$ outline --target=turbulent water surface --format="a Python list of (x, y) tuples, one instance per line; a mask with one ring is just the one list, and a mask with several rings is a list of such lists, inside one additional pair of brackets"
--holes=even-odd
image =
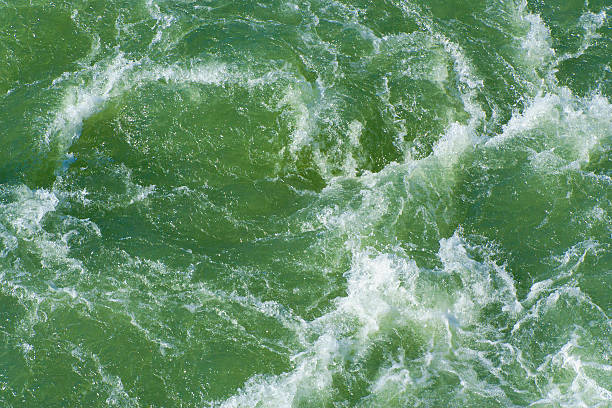
[(167, 0), (0, 0), (0, 407), (611, 407), (612, 403), (612, 6), (609, 0), (304, 0), (287, 1)]

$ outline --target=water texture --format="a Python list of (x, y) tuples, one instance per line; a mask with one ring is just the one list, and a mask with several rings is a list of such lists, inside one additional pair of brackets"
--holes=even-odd
[(612, 395), (612, 4), (607, 0), (447, 0), (239, 1), (197, 0), (0, 0), (0, 407), (611, 407)]

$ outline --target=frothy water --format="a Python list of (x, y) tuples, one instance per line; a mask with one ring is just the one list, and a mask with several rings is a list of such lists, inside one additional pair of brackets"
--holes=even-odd
[(610, 6), (601, 2), (571, 3), (562, 7), (544, 2), (357, 2), (313, 1), (254, 3), (147, 1), (131, 4), (123, 2), (1, 4), (0, 58), (0, 394), (1, 406), (238, 407), (605, 407), (612, 404), (610, 293), (612, 258), (610, 145), (612, 138)]

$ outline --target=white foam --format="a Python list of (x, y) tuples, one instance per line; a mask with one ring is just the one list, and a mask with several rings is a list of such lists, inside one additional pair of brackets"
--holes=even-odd
[[(324, 404), (331, 392), (331, 376), (343, 370), (346, 361), (356, 362), (365, 356), (372, 343), (383, 335), (415, 323), (431, 338), (430, 351), (423, 354), (418, 365), (422, 369), (418, 371), (400, 356), (388, 369), (382, 366), (380, 375), (371, 385), (371, 392), (384, 394), (394, 387), (399, 392), (426, 386), (429, 380), (442, 370), (455, 370), (468, 388), (493, 395), (502, 400), (506, 397), (501, 389), (453, 367), (446, 354), (453, 348), (452, 332), (458, 330), (465, 324), (475, 324), (480, 309), (491, 303), (501, 302), (508, 305), (507, 311), (512, 317), (521, 311), (512, 279), (506, 272), (500, 273), (500, 267), (491, 262), (479, 263), (470, 259), (463, 240), (457, 232), (453, 237), (440, 242), (440, 259), (444, 265), (445, 273), (457, 274), (464, 283), (457, 299), (435, 297), (426, 299), (417, 296), (418, 283), (422, 272), (415, 262), (404, 256), (398, 247), (397, 253), (381, 253), (371, 249), (361, 249), (357, 243), (348, 244), (353, 254), (352, 266), (346, 274), (348, 294), (335, 300), (335, 308), (326, 314), (308, 323), (310, 333), (319, 333), (319, 337), (302, 352), (292, 357), (297, 368), (280, 376), (252, 377), (238, 394), (220, 404), (224, 407), (285, 407), (293, 406), (306, 395), (319, 398), (317, 404)], [(503, 373), (481, 354), (465, 349), (460, 354), (464, 360), (478, 359), (501, 378)], [(500, 343), (501, 348), (510, 347)]]
[[(374, 229), (383, 217), (400, 214), (412, 199), (410, 189), (413, 184), (427, 184), (432, 195), (442, 200), (454, 185), (454, 168), (465, 152), (478, 141), (475, 131), (486, 115), (475, 99), (483, 86), (460, 47), (439, 34), (434, 36), (454, 62), (453, 68), (461, 84), (460, 95), (470, 118), (467, 124), (451, 123), (434, 147), (432, 156), (422, 160), (408, 160), (403, 164), (392, 163), (377, 174), (367, 173), (354, 181), (362, 185), (359, 208), (350, 210), (333, 204), (319, 212), (318, 222), (332, 234), (349, 236), (345, 244), (352, 257), (351, 267), (346, 273), (347, 294), (335, 300), (333, 309), (311, 322), (305, 322), (274, 302), (263, 302), (253, 297), (222, 293), (204, 294), (232, 300), (277, 320), (299, 334), (304, 350), (292, 356), (294, 370), (275, 376), (256, 376), (250, 379), (238, 394), (219, 404), (225, 407), (252, 406), (289, 407), (309, 398), (312, 405), (323, 405), (332, 394), (333, 375), (340, 372), (348, 360), (358, 361), (378, 337), (413, 323), (428, 337), (428, 350), (417, 360), (423, 368), (420, 372), (411, 371), (410, 364), (403, 355), (393, 359), (389, 369), (383, 368), (371, 386), (373, 393), (386, 392), (394, 383), (399, 393), (410, 387), (422, 387), (442, 370), (460, 377), (462, 390), (471, 390), (507, 401), (501, 388), (479, 379), (473, 369), (462, 370), (461, 360), (478, 362), (503, 383), (499, 366), (489, 360), (484, 352), (466, 347), (454, 349), (462, 337), (506, 350), (520, 361), (522, 352), (487, 335), (497, 327), (478, 328), (480, 311), (488, 305), (501, 303), (501, 310), (511, 319), (526, 313), (517, 298), (514, 281), (503, 265), (497, 265), (489, 259), (475, 261), (470, 255), (472, 248), (459, 229), (451, 237), (440, 239), (438, 257), (443, 267), (435, 273), (457, 276), (461, 283), (454, 296), (436, 293), (423, 279), (421, 284), (431, 291), (431, 297), (424, 300), (418, 293), (419, 278), (432, 271), (422, 269), (399, 248), (387, 247), (387, 251), (362, 246), (361, 238)], [(46, 140), (58, 133), (71, 140), (78, 136), (83, 120), (103, 108), (110, 99), (142, 83), (160, 80), (179, 83), (220, 84), (229, 82), (250, 86), (258, 86), (287, 75), (273, 71), (255, 79), (223, 64), (180, 66), (149, 66), (142, 62), (126, 61), (121, 55), (97, 74), (88, 86), (70, 89), (63, 107), (50, 127)], [(486, 148), (494, 148), (542, 127), (542, 122), (565, 127), (569, 139), (575, 136), (575, 160), (586, 162), (590, 150), (608, 133), (612, 112), (606, 98), (598, 96), (580, 101), (561, 88), (558, 92), (539, 94), (521, 114), (516, 113), (500, 134), (486, 143)], [(315, 137), (320, 122), (335, 120), (336, 106), (320, 81), (314, 86), (301, 82), (288, 88), (276, 108), (288, 110), (293, 124), (289, 150), (293, 155), (306, 146), (312, 146), (317, 163), (325, 170), (327, 157), (317, 148)], [(584, 363), (571, 353), (574, 347), (570, 344), (550, 359), (550, 365), (571, 368), (576, 373), (576, 398), (570, 402), (597, 401), (593, 395), (609, 399), (609, 395), (583, 372)], [(528, 14), (523, 17), (530, 27), (524, 42), (525, 61), (533, 67), (545, 66), (554, 54), (549, 44), (549, 33), (539, 16)], [(525, 303), (536, 303), (515, 326), (515, 333), (523, 321), (538, 317), (540, 312), (554, 307), (560, 296), (559, 292), (551, 293), (553, 281), (533, 284)], [(141, 186), (133, 182), (128, 170), (126, 180), (128, 205), (155, 196), (155, 186)], [(562, 166), (551, 149), (534, 154), (531, 159), (536, 170)], [(23, 216), (24, 230), (37, 229), (46, 212), (55, 210), (57, 198), (50, 210), (41, 212), (35, 210)], [(352, 152), (358, 145), (363, 125), (354, 120), (347, 127), (346, 139)], [(163, 349), (170, 347), (170, 343), (152, 336), (149, 330), (131, 314), (132, 324)], [(389, 198), (388, 189), (395, 189), (400, 179), (405, 187), (399, 209)], [(563, 403), (558, 386), (551, 383), (543, 403)], [(353, 176), (357, 167), (355, 158), (349, 153), (343, 162), (345, 175)], [(339, 180), (332, 180), (322, 194), (332, 196), (340, 187)], [(202, 303), (190, 301), (183, 306), (191, 313), (198, 311)], [(121, 381), (110, 377), (107, 381), (123, 396)], [(446, 81), (446, 71), (433, 71), (434, 81)], [(78, 295), (73, 288), (61, 288), (75, 299)], [(238, 321), (225, 313), (222, 317), (238, 326)], [(160, 8), (148, 0), (155, 14)], [(313, 334), (313, 339), (303, 333)]]
[(302, 396), (308, 399), (310, 404), (321, 405), (329, 397), (332, 380), (332, 373), (329, 367), (338, 349), (338, 344), (332, 336), (324, 335), (317, 340), (309, 353), (309, 358), (304, 358), (304, 355), (296, 356), (300, 361), (293, 371), (278, 376), (256, 377), (251, 378), (240, 392), (219, 404), (222, 408), (254, 407), (254, 406), (274, 408), (289, 408), (295, 406), (296, 401)]
[[(360, 254), (356, 259), (351, 270), (348, 274), (348, 297), (338, 299), (335, 310), (310, 323), (312, 329), (321, 334), (305, 351), (292, 357), (297, 367), (292, 371), (279, 376), (263, 377), (255, 377), (249, 380), (241, 392), (222, 403), (222, 407), (242, 407), (259, 405), (267, 407), (290, 407), (302, 398), (314, 399), (321, 405), (331, 393), (332, 374), (338, 362), (354, 353), (362, 353), (367, 344), (368, 338), (379, 330), (381, 324), (394, 326), (394, 320), (399, 320), (407, 302), (411, 303), (408, 290), (403, 287), (402, 283), (414, 279), (414, 275), (417, 271), (415, 265), (383, 255), (373, 259), (365, 254)], [(355, 319), (358, 321), (359, 332), (353, 337), (344, 337), (338, 330), (342, 331), (342, 327)]]
[[(531, 150), (531, 161), (536, 171), (548, 171), (565, 168), (572, 169), (578, 169), (584, 164), (588, 163), (592, 151), (612, 134), (612, 106), (605, 97), (597, 94), (586, 98), (576, 98), (568, 88), (560, 88), (557, 93), (549, 93), (536, 96), (521, 114), (515, 113), (504, 127), (502, 132), (489, 140), (483, 145), (487, 148), (498, 148), (503, 145), (516, 145), (520, 148), (519, 140), (531, 141), (535, 139), (534, 131), (538, 131), (539, 146), (544, 146), (538, 151)], [(555, 151), (564, 146), (571, 147), (572, 155), (559, 156)]]
[(474, 316), (470, 314), (487, 304), (500, 301), (503, 305), (502, 309), (514, 317), (523, 309), (518, 300), (513, 279), (503, 266), (499, 266), (490, 260), (483, 263), (472, 260), (469, 256), (466, 248), (467, 244), (460, 235), (458, 230), (452, 237), (440, 240), (439, 256), (447, 273), (458, 273), (463, 283), (463, 291), (456, 304), (458, 308), (456, 312), (465, 321), (473, 321)]
[[(260, 75), (215, 61), (207, 63), (195, 60), (182, 64), (161, 65), (152, 63), (146, 58), (138, 60), (128, 60), (123, 53), (118, 53), (114, 58), (100, 62), (91, 67), (85, 66), (82, 71), (75, 74), (65, 74), (54, 80), (54, 86), (61, 86), (64, 81), (78, 81), (78, 84), (68, 86), (64, 92), (64, 97), (60, 107), (53, 115), (44, 132), (43, 142), (48, 145), (52, 141), (59, 142), (61, 150), (66, 150), (74, 140), (80, 136), (84, 120), (104, 109), (109, 101), (145, 84), (160, 81), (178, 84), (215, 85), (230, 84), (247, 88), (252, 88), (271, 85), (277, 81), (293, 77), (286, 71), (286, 67), (279, 69), (272, 69)], [(307, 119), (298, 119), (296, 135), (301, 135)], [(289, 105), (302, 109), (299, 101), (291, 102), (290, 94), (287, 99)]]
[[(606, 373), (612, 371), (612, 366), (603, 364), (591, 365), (574, 352), (582, 348), (578, 343), (580, 335), (574, 332), (571, 338), (557, 353), (547, 356), (546, 360), (538, 367), (537, 371), (543, 373), (548, 378), (548, 382), (542, 386), (545, 396), (529, 405), (531, 406), (548, 406), (552, 405), (562, 407), (605, 407), (612, 403), (612, 392), (600, 385), (584, 371), (586, 366)], [(572, 377), (569, 387), (554, 382), (548, 373), (561, 372), (566, 376)]]
[(157, 21), (154, 28), (156, 32), (154, 37), (148, 47), (151, 48), (162, 39), (162, 37), (166, 29), (170, 27), (176, 20), (174, 16), (165, 14), (161, 12), (159, 5), (152, 0), (147, 0), (146, 5), (148, 11), (151, 17)]
[(524, 21), (529, 25), (529, 29), (525, 37), (520, 39), (521, 46), (524, 52), (524, 61), (529, 66), (535, 68), (544, 67), (551, 61), (555, 54), (551, 46), (550, 31), (542, 19), (539, 15), (526, 12), (527, 8), (527, 1), (522, 1), (518, 9), (519, 18)]
[(438, 160), (441, 166), (452, 167), (460, 158), (465, 151), (474, 144), (475, 140), (473, 129), (468, 126), (460, 124), (455, 122), (451, 124), (435, 145), (433, 149), (433, 154)]
[[(131, 397), (124, 387), (121, 377), (109, 373), (101, 362), (98, 355), (83, 348), (83, 345), (73, 345), (70, 352), (72, 357), (78, 360), (79, 364), (72, 368), (78, 373), (83, 370), (85, 375), (92, 375), (96, 378), (93, 382), (96, 392), (101, 392), (107, 396), (105, 402), (108, 406), (127, 407), (125, 408), (136, 407), (140, 407), (137, 397)], [(93, 370), (87, 366), (93, 365)], [(82, 366), (87, 367), (85, 370)]]
[(582, 14), (579, 20), (584, 31), (584, 35), (578, 50), (574, 52), (569, 52), (559, 56), (555, 62), (555, 67), (565, 60), (578, 58), (584, 54), (594, 43), (598, 39), (602, 36), (596, 31), (603, 26), (609, 18), (605, 10), (602, 10), (596, 14), (589, 11)]
[(62, 224), (68, 231), (64, 233), (50, 233), (46, 231), (44, 224), (46, 217), (56, 211), (60, 198), (53, 192), (45, 189), (31, 190), (24, 185), (13, 188), (11, 200), (8, 204), (0, 206), (0, 221), (3, 225), (0, 229), (0, 237), (10, 245), (1, 253), (6, 255), (5, 251), (16, 249), (24, 241), (31, 242), (40, 257), (40, 263), (43, 268), (50, 267), (59, 263), (67, 270), (84, 271), (81, 262), (69, 256), (70, 248), (68, 242), (72, 236), (78, 236), (80, 229), (100, 235), (98, 227), (91, 220), (81, 220), (71, 217), (65, 217)]
[(317, 110), (322, 104), (312, 101), (317, 99), (318, 94), (309, 84), (303, 83), (301, 87), (291, 87), (287, 89), (284, 96), (280, 101), (277, 108), (289, 107), (293, 112), (293, 130), (291, 136), (290, 152), (295, 155), (300, 149), (307, 145), (312, 143), (313, 139), (312, 137), (317, 127), (316, 122)]
[(2, 212), (5, 216), (10, 224), (17, 234), (24, 234), (28, 236), (33, 236), (42, 229), (41, 223), (44, 217), (55, 210), (59, 202), (58, 198), (54, 193), (44, 189), (40, 189), (33, 191), (22, 185), (16, 188), (14, 192), (15, 196), (17, 196), (17, 200), (3, 207)]
[(417, 5), (406, 2), (402, 2), (397, 6), (403, 10), (406, 15), (414, 17), (416, 22), (429, 33), (432, 39), (441, 44), (446, 52), (453, 61), (453, 69), (459, 80), (459, 93), (465, 110), (470, 116), (468, 127), (474, 130), (484, 120), (486, 116), (482, 108), (476, 100), (477, 93), (482, 90), (484, 86), (483, 80), (476, 75), (469, 59), (462, 49), (460, 45), (448, 39), (441, 31), (436, 29), (436, 25), (430, 15), (419, 9)]
[[(360, 344), (365, 343), (371, 335), (379, 331), (382, 325), (393, 327), (401, 326), (400, 321), (406, 318), (405, 312), (410, 315), (411, 306), (415, 306), (417, 302), (414, 296), (414, 285), (419, 274), (419, 270), (414, 261), (407, 260), (386, 255), (378, 255), (373, 258), (366, 253), (357, 253), (354, 258), (352, 268), (347, 274), (347, 296), (337, 300), (337, 308), (333, 315), (323, 317), (315, 321), (315, 325), (328, 324), (327, 320), (336, 320), (339, 315), (355, 316), (360, 321), (358, 336), (352, 340)], [(334, 322), (330, 326), (334, 326)]]
[(195, 83), (204, 85), (215, 84), (222, 84), (226, 82), (239, 83), (246, 79), (240, 72), (231, 72), (230, 68), (226, 64), (220, 63), (212, 63), (208, 64), (193, 64), (189, 67), (185, 67), (177, 65), (161, 66), (154, 66), (149, 69), (142, 70), (135, 75), (136, 84), (163, 80), (167, 82), (184, 83)]
[(121, 53), (106, 66), (96, 65), (93, 69), (93, 77), (91, 83), (87, 86), (73, 86), (67, 90), (62, 105), (44, 134), (44, 140), (47, 144), (53, 139), (58, 139), (64, 145), (70, 145), (74, 139), (80, 135), (83, 120), (99, 111), (110, 98), (117, 95), (121, 92), (121, 83), (124, 79), (125, 74), (136, 66), (138, 62), (126, 60)]

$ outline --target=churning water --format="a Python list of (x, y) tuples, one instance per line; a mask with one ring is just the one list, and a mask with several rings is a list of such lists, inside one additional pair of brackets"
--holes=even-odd
[(0, 0), (0, 407), (612, 407), (612, 17), (610, 0), (427, 0), (298, 0), (292, 1), (165, 0)]

